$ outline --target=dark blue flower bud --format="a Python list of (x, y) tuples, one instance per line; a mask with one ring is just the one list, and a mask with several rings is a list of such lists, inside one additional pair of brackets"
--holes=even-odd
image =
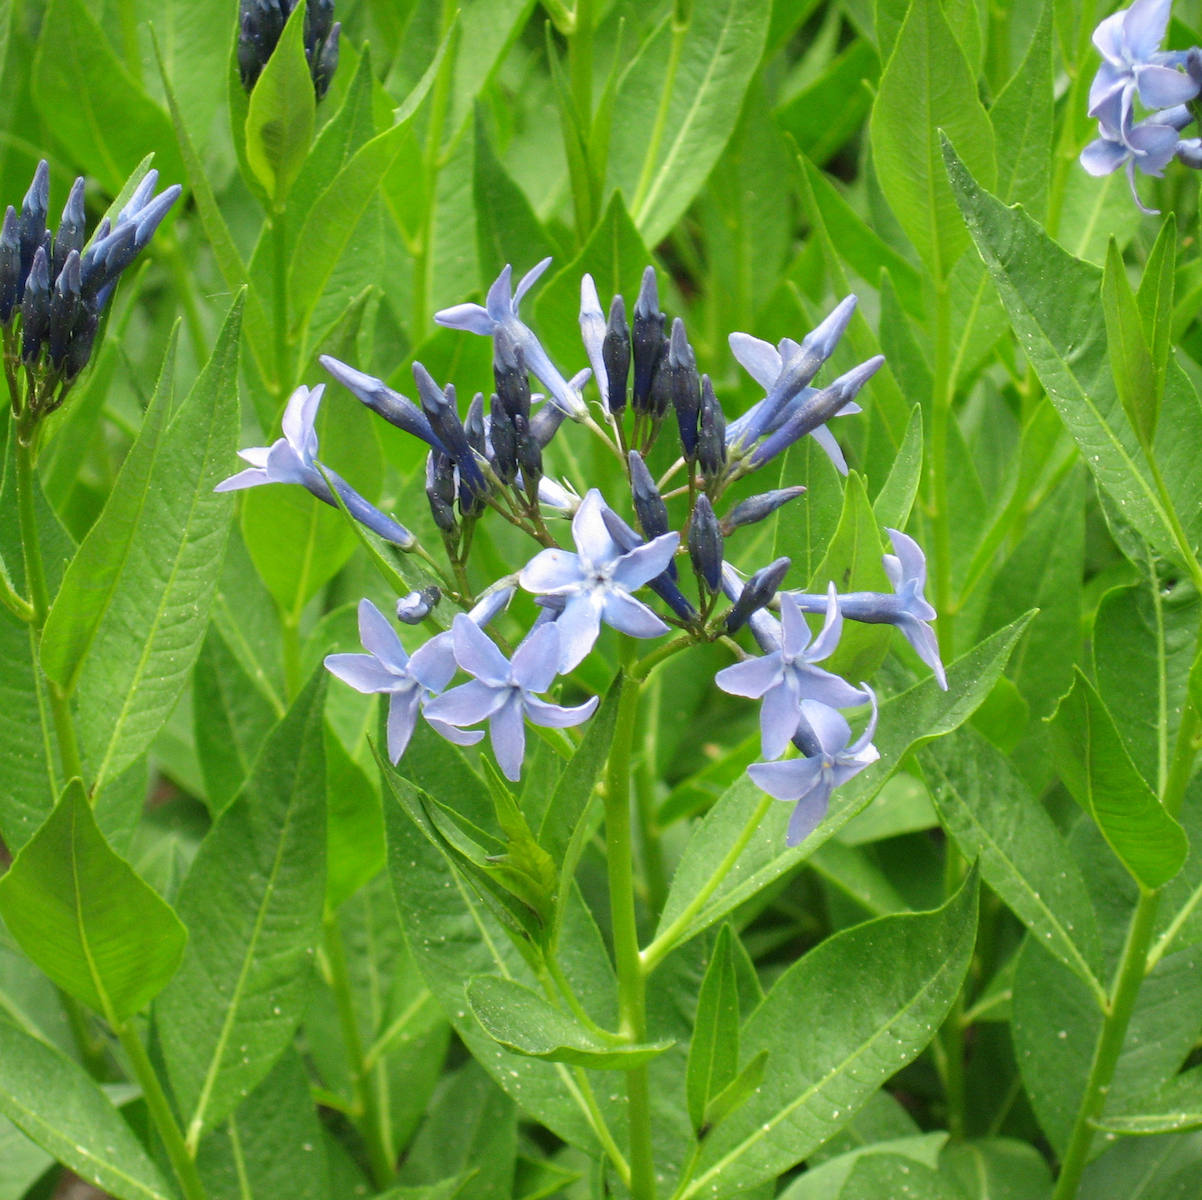
[(520, 416), (529, 421), (531, 406), (531, 392), (523, 351), (503, 323), (498, 325), (493, 335), (494, 342), (493, 368), (497, 394), (510, 418)]
[(787, 503), (805, 493), (807, 489), (801, 485), (787, 488), (773, 490), (753, 496), (739, 504), (721, 520), (720, 526), (724, 535), (729, 537), (736, 528), (755, 523), (767, 517)]
[(744, 586), (741, 595), (725, 616), (727, 633), (734, 633), (745, 623), (752, 614), (766, 605), (772, 600), (784, 579), (791, 565), (789, 557), (781, 557), (754, 574)]
[(697, 458), (703, 474), (707, 480), (716, 480), (723, 475), (726, 465), (726, 422), (723, 410), (714, 393), (710, 377), (706, 374), (702, 379), (700, 429), (697, 446)]
[(466, 485), (475, 495), (482, 495), (488, 488), (482, 471), (475, 458), (456, 408), (454, 386), (448, 383), (445, 393), (439, 388), (422, 364), (415, 362), (412, 369), (423, 409), (435, 433), (460, 471)]
[(675, 411), (685, 458), (690, 462), (695, 458), (700, 408), (700, 382), (695, 363), (695, 355), (687, 340), (684, 322), (677, 317), (673, 323), (667, 358), (667, 384), (670, 401)]
[(567, 414), (562, 408), (551, 402), (545, 402), (529, 419), (528, 427), (540, 450), (547, 447), (562, 424)]
[(484, 401), (483, 394), (478, 392), (473, 397), (464, 426), (469, 445), (474, 450), (483, 457), (486, 449), (486, 433), (484, 419)]
[(701, 494), (695, 502), (688, 532), (688, 549), (694, 570), (711, 593), (716, 593), (721, 588), (723, 556), (723, 537), (708, 496)]
[(49, 323), (48, 348), (50, 360), (54, 366), (61, 367), (65, 360), (68, 347), (83, 303), (80, 293), (80, 257), (78, 249), (72, 249), (61, 272), (55, 282), (49, 305)]
[(416, 590), (397, 600), (396, 611), (398, 619), (403, 623), (410, 625), (418, 625), (427, 617), (432, 609), (437, 606), (443, 595), (437, 586), (431, 585), (420, 590)]
[(517, 445), (513, 422), (498, 395), (492, 394), (490, 406), (490, 422), (489, 433), (494, 457), (493, 464), (499, 478), (506, 484), (512, 483), (518, 470)]
[(25, 286), (21, 309), (22, 315), (22, 358), (27, 365), (36, 362), (49, 335), (50, 313), (50, 285), (48, 256), (45, 247), (39, 246), (33, 258), (32, 264)]
[(93, 306), (85, 301), (79, 306), (68, 344), (62, 370), (65, 381), (69, 383), (75, 379), (88, 363), (99, 322), (99, 314)]
[(85, 180), (79, 176), (73, 184), (54, 238), (51, 266), (51, 276), (57, 279), (71, 251), (82, 252), (85, 242), (86, 213), (85, 208)]
[(339, 59), (339, 44), (341, 24), (335, 23), (327, 37), (315, 51), (311, 67), (311, 72), (314, 84), (316, 97), (318, 101), (324, 98), (336, 71)]
[(251, 92), (279, 39), (292, 8), (291, 0), (240, 0), (239, 35), (237, 53), (241, 83), (247, 94)]
[[(536, 493), (538, 481), (543, 472), (542, 455), (542, 444), (538, 433), (531, 423), (519, 414), (511, 418), (513, 424), (518, 462), (527, 492), (532, 495)], [(553, 405), (545, 405), (542, 411), (536, 415), (535, 420), (550, 410), (551, 415), (558, 411)]]
[(19, 220), (20, 258), (20, 272), (21, 282), (18, 286), (18, 300), (23, 299), (23, 285), (32, 269), (34, 258), (44, 239), (49, 201), (49, 175), (47, 161), (41, 160), (36, 168), (34, 177), (24, 199)]
[(334, 8), (333, 0), (308, 0), (305, 13), (303, 38), (307, 57), (311, 57), (313, 48), (325, 42), (332, 29)]
[(454, 533), (457, 527), (452, 505), (456, 490), (454, 466), (450, 457), (431, 450), (427, 457), (426, 472), (426, 492), (432, 515), (436, 526), (445, 533)]
[(624, 300), (621, 295), (615, 295), (612, 301), (602, 345), (602, 357), (608, 384), (608, 406), (611, 412), (618, 414), (625, 410), (627, 400), (628, 380), (631, 358), (631, 338), (626, 319)]
[(669, 532), (669, 521), (667, 508), (639, 451), (631, 450), (628, 457), (634, 509), (644, 535), (649, 540)]
[(434, 432), (427, 417), (417, 405), (376, 378), (358, 370), (328, 355), (321, 355), (318, 360), (328, 372), (367, 407), (394, 426), (418, 437), (440, 452), (445, 452), (446, 448)]
[(21, 281), (19, 219), (15, 210), (10, 204), (6, 211), (0, 231), (0, 325), (7, 327), (11, 322), (20, 297)]
[(885, 362), (883, 356), (878, 355), (856, 367), (808, 399), (790, 418), (787, 422), (751, 451), (747, 460), (750, 469), (757, 469), (776, 455), (833, 417), (840, 409), (853, 400), (863, 386)]
[(636, 412), (651, 411), (651, 391), (656, 369), (667, 347), (663, 332), (665, 317), (659, 310), (655, 269), (650, 265), (644, 271), (641, 287), (635, 307), (631, 341), (634, 369), (632, 405)]

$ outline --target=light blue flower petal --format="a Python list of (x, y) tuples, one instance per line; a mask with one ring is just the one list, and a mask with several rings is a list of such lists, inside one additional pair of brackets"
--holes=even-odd
[(214, 492), (226, 492), (258, 486), (272, 482), (266, 470), (259, 468), (248, 468), (218, 483), (214, 488)]
[(552, 257), (548, 256), (539, 262), (526, 273), (519, 282), (513, 296), (512, 303), (512, 311), (516, 314), (523, 298), (545, 272), (552, 262)]
[(484, 737), (484, 730), (461, 730), (442, 721), (432, 718), (427, 715), (426, 719), (431, 728), (440, 736), (452, 743), (459, 746), (470, 746), (479, 743)]
[(817, 827), (828, 813), (832, 787), (830, 783), (824, 780), (819, 785), (798, 801), (791, 815), (786, 836), (786, 846), (792, 848), (802, 843)]
[[(806, 648), (802, 656), (806, 661), (811, 663), (823, 661), (835, 652), (842, 634), (843, 620), (834, 583), (830, 582), (828, 586), (826, 612), (822, 629), (811, 645)], [(793, 606), (798, 607), (794, 599)]]
[(786, 676), (766, 691), (763, 695), (760, 714), (761, 747), (763, 758), (776, 760), (786, 749), (797, 728), (800, 716), (797, 697)]
[(627, 592), (614, 590), (604, 594), (601, 612), (602, 619), (612, 627), (632, 637), (645, 639), (661, 636), (671, 631), (670, 627), (648, 607)]
[[(301, 459), (287, 440), (281, 438), (274, 443), (269, 452), (267, 472), (272, 482), (298, 484), (306, 487), (315, 474), (312, 467)], [(324, 488), (324, 483), (318, 479)]]
[(406, 692), (393, 694), (390, 700), (387, 728), (387, 741), (390, 761), (395, 765), (403, 755), (410, 741), (417, 720), (421, 698), (419, 688), (410, 688)]
[(441, 326), (486, 336), (492, 336), (497, 323), (482, 306), (472, 303), (467, 303), (454, 306), (434, 314), (434, 321)]
[(751, 764), (748, 768), (748, 774), (756, 785), (776, 799), (786, 801), (795, 801), (811, 792), (814, 788), (822, 786), (822, 771), (820, 759), (812, 758), (797, 758), (779, 762)]
[[(834, 436), (827, 426), (823, 425), (811, 431), (810, 435), (826, 454), (840, 474), (847, 476), (849, 472), (845, 458)], [(844, 410), (837, 415), (847, 415)]]
[(461, 668), (490, 686), (501, 687), (508, 685), (510, 678), (510, 665), (494, 642), (465, 614), (456, 614), (452, 628), (455, 658)]
[(798, 696), (834, 708), (844, 708), (855, 707), (868, 701), (868, 695), (848, 683), (839, 676), (815, 666), (800, 662), (786, 668), (795, 685)]
[(476, 724), (490, 717), (509, 700), (512, 688), (492, 688), (478, 680), (473, 680), (427, 702), (425, 709), (428, 719), (460, 727)]
[(812, 699), (804, 699), (800, 704), (802, 715), (816, 736), (825, 754), (833, 758), (847, 747), (851, 734), (850, 726), (844, 717), (834, 708)]
[(1152, 64), (1135, 68), (1135, 76), (1141, 101), (1147, 108), (1162, 109), (1186, 103), (1198, 95), (1199, 85), (1188, 75), (1170, 67)]
[(781, 600), (782, 643), (785, 661), (789, 662), (802, 656), (810, 642), (810, 631), (801, 610), (793, 596), (787, 593), (782, 593)]
[(516, 693), (511, 693), (504, 705), (490, 718), (489, 733), (493, 750), (503, 775), (513, 783), (520, 780), (525, 748), (525, 731), (523, 707)]
[(771, 688), (780, 682), (783, 673), (780, 652), (747, 659), (720, 670), (714, 678), (718, 687), (729, 694), (758, 700)]
[(780, 374), (782, 363), (781, 356), (777, 349), (769, 343), (745, 333), (735, 332), (728, 335), (728, 343), (735, 358), (751, 376), (759, 386), (767, 392), (771, 390)]
[(360, 601), (358, 609), (358, 627), (362, 645), (388, 669), (398, 676), (407, 674), (409, 658), (401, 643), (396, 631), (388, 620), (368, 598)]
[(409, 681), (390, 672), (371, 654), (329, 654), (324, 661), (325, 667), (338, 678), (363, 694), (388, 693), (410, 687)]
[(1121, 65), (1124, 42), (1123, 24), (1128, 10), (1121, 10), (1104, 19), (1097, 27), (1092, 36), (1093, 43), (1105, 59), (1117, 65)]
[(535, 696), (527, 695), (524, 699), (526, 716), (535, 724), (543, 727), (562, 728), (578, 725), (589, 718), (598, 706), (600, 698), (595, 696), (583, 704), (573, 707), (564, 707), (543, 700)]
[(524, 589), (534, 594), (554, 593), (579, 587), (585, 578), (583, 567), (577, 554), (559, 549), (545, 549), (535, 556), (519, 573), (519, 582)]
[(454, 641), (452, 632), (448, 631), (436, 635), (416, 650), (409, 660), (408, 673), (430, 691), (437, 693), (443, 691), (454, 676), (457, 666), (454, 654)]
[(1165, 37), (1168, 26), (1172, 0), (1135, 0), (1126, 12), (1122, 24), (1122, 35), (1125, 47), (1131, 59), (1136, 62), (1146, 62), (1156, 53)]
[(612, 576), (614, 583), (628, 591), (634, 591), (656, 578), (669, 567), (679, 543), (679, 533), (669, 532), (629, 551), (621, 557)]
[(610, 535), (603, 516), (607, 506), (598, 489), (592, 487), (586, 494), (572, 522), (573, 539), (582, 563), (582, 569), (587, 573), (589, 564), (599, 567), (613, 564), (621, 556), (621, 551)]
[(515, 650), (512, 657), (511, 676), (513, 683), (525, 691), (544, 692), (550, 687), (558, 671), (560, 652), (560, 635), (555, 623), (545, 623), (535, 628)]
[(586, 592), (569, 597), (564, 609), (556, 621), (560, 639), (560, 659), (559, 670), (561, 674), (569, 673), (588, 655), (597, 639), (600, 629), (603, 599), (598, 593)]

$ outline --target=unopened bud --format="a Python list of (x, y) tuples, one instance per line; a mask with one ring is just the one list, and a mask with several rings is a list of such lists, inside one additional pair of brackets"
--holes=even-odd
[(518, 470), (517, 446), (513, 423), (498, 396), (493, 394), (490, 404), (490, 437), (494, 458), (494, 467), (500, 479), (507, 484), (512, 483)]
[(696, 451), (700, 405), (700, 382), (695, 363), (695, 355), (687, 340), (684, 323), (679, 317), (673, 321), (667, 361), (667, 384), (669, 397), (675, 413), (686, 460), (693, 461)]
[(740, 596), (726, 615), (726, 628), (728, 633), (734, 633), (745, 623), (752, 614), (766, 605), (772, 600), (791, 565), (789, 557), (781, 557), (751, 576), (743, 588)]
[(723, 538), (709, 498), (702, 493), (695, 502), (688, 532), (688, 548), (694, 570), (707, 589), (713, 594), (721, 588), (723, 557)]
[(743, 501), (724, 517), (720, 523), (724, 535), (729, 536), (737, 528), (755, 523), (765, 518), (783, 506), (806, 492), (806, 488), (802, 486), (787, 487), (755, 495)]
[(608, 388), (608, 404), (610, 411), (616, 414), (623, 412), (627, 402), (628, 379), (631, 360), (631, 336), (626, 320), (624, 299), (621, 295), (615, 295), (612, 300), (602, 346), (602, 355)]
[(396, 614), (400, 621), (409, 625), (417, 625), (427, 617), (432, 609), (441, 601), (442, 592), (437, 586), (431, 585), (420, 590), (412, 592), (397, 601)]
[(631, 341), (634, 370), (632, 404), (636, 412), (650, 412), (652, 385), (657, 366), (666, 348), (663, 332), (665, 317), (659, 310), (655, 268), (649, 265), (644, 272), (638, 298), (635, 306)]
[(707, 480), (716, 480), (723, 475), (726, 465), (726, 419), (720, 403), (714, 393), (710, 377), (704, 374), (701, 385), (701, 413), (697, 449), (697, 458), (703, 474)]

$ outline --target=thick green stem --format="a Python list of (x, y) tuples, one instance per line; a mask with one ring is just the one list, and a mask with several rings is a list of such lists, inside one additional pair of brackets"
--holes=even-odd
[(206, 1193), (193, 1158), (189, 1153), (184, 1139), (157, 1074), (135, 1029), (128, 1023), (115, 1029), (139, 1083), (151, 1118), (167, 1152), (185, 1200), (206, 1200)]
[(1087, 1163), (1095, 1132), (1093, 1123), (1102, 1113), (1131, 1017), (1145, 974), (1145, 964), (1155, 925), (1160, 893), (1144, 891), (1141, 895), (1130, 926), (1120, 965), (1112, 1003), (1096, 1045), (1088, 1080), (1053, 1195), (1053, 1200), (1075, 1200), (1083, 1171)]
[(277, 203), (273, 208), (271, 219), (273, 254), (273, 313), (276, 391), (277, 401), (284, 401), (291, 387), (291, 359), (288, 336), (286, 212), (283, 203)]
[(77, 1049), (86, 1070), (96, 1080), (103, 1082), (111, 1078), (104, 1040), (96, 1036), (89, 1022), (87, 1011), (74, 997), (60, 988), (56, 988), (59, 1000), (65, 1014)]
[(329, 914), (324, 923), (324, 950), (339, 1016), (347, 1062), (350, 1072), (358, 1119), (357, 1125), (363, 1138), (374, 1184), (381, 1190), (389, 1186), (395, 1174), (395, 1156), (389, 1148), (390, 1135), (385, 1127), (363, 1048), (347, 966), (344, 945), (336, 914)]
[(655, 775), (650, 761), (644, 754), (635, 770), (635, 786), (640, 837), (640, 854), (646, 886), (648, 907), (656, 920), (662, 911), (667, 893), (667, 876), (664, 862), (659, 828), (656, 819)]
[[(38, 642), (49, 611), (50, 601), (41, 552), (36, 513), (33, 447), (33, 431), (22, 422), (15, 425), (16, 444), (15, 451), (18, 506), (27, 588), (32, 606), (35, 638)], [(54, 721), (64, 779), (84, 777), (69, 698), (58, 684), (43, 677)]]
[(1202, 593), (1202, 568), (1177, 513), (1175, 506), (1153, 452), (1148, 447), (1146, 456), (1162, 507), (1173, 534), (1179, 552), (1197, 590)]
[[(646, 1040), (645, 979), (639, 949), (634, 894), (631, 805), (631, 768), (639, 699), (639, 683), (625, 673), (607, 769), (605, 804), (605, 822), (610, 905), (619, 994), (619, 1029), (624, 1038), (636, 1043)], [(628, 1105), (630, 1188), (632, 1200), (654, 1200), (655, 1182), (651, 1136), (648, 1068), (642, 1067), (626, 1072)], [(623, 658), (631, 657), (634, 643), (623, 637)]]
[(950, 291), (946, 283), (938, 283), (936, 289), (935, 363), (931, 411), (931, 429), (930, 488), (933, 505), (935, 564), (935, 605), (938, 611), (937, 633), (941, 654), (946, 662), (954, 657), (954, 607), (952, 585), (950, 538), (951, 518), (948, 485), (948, 426), (952, 419), (951, 334)]

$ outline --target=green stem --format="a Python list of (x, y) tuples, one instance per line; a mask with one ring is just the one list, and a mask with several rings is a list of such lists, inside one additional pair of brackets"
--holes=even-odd
[[(27, 586), (32, 607), (35, 638), (38, 643), (49, 611), (50, 603), (40, 545), (40, 540), (36, 514), (34, 461), (32, 444), (34, 433), (24, 421), (13, 424), (16, 441), (16, 477), (19, 517)], [(65, 781), (84, 777), (69, 698), (57, 683), (46, 678), (46, 688), (51, 707)]]
[(1150, 447), (1145, 450), (1150, 470), (1164, 513), (1172, 531), (1179, 552), (1197, 590), (1202, 593), (1202, 568), (1180, 520), (1155, 456)]
[(283, 203), (276, 203), (273, 207), (271, 219), (273, 254), (273, 312), (276, 390), (277, 401), (282, 402), (288, 395), (291, 385), (291, 359), (288, 336), (286, 213)]
[(954, 657), (954, 621), (950, 537), (951, 519), (948, 485), (948, 426), (952, 419), (951, 336), (950, 290), (944, 281), (936, 285), (935, 362), (931, 410), (931, 491), (933, 502), (935, 565), (935, 605), (938, 611), (937, 633), (941, 654), (946, 662)]
[(395, 1157), (390, 1151), (378, 1101), (366, 1063), (346, 960), (344, 945), (336, 914), (328, 914), (324, 922), (324, 946), (331, 987), (334, 992), (358, 1116), (357, 1126), (363, 1138), (374, 1184), (379, 1191), (391, 1184), (395, 1172)]
[(299, 616), (288, 613), (281, 613), (281, 637), (286, 696), (289, 703), (299, 694), (303, 683), (299, 629)]
[(683, 635), (661, 646), (634, 664), (630, 670), (631, 677), (640, 682), (645, 681), (653, 669), (664, 661), (687, 648), (694, 643), (695, 639), (690, 635)]
[[(636, 731), (640, 685), (625, 672), (608, 763), (605, 802), (605, 824), (610, 905), (619, 994), (619, 1026), (622, 1036), (635, 1044), (645, 1041), (646, 1028), (644, 968), (640, 958), (634, 899), (630, 788), (633, 745)], [(654, 1200), (655, 1182), (650, 1122), (649, 1074), (645, 1066), (626, 1072), (629, 1134), (630, 1191), (632, 1200)], [(632, 657), (633, 641), (623, 636), (623, 659)]]
[(665, 131), (684, 40), (688, 30), (688, 23), (678, 23), (675, 12), (672, 23), (672, 37), (665, 77), (658, 108), (630, 212), (637, 222), (641, 219), (643, 206), (647, 199), (654, 173), (660, 147)]
[(570, 90), (582, 129), (587, 135), (592, 119), (593, 61), (593, 23), (592, 0), (576, 0), (572, 33), (568, 38), (568, 62)]
[(184, 1196), (185, 1200), (206, 1200), (206, 1193), (193, 1158), (189, 1153), (184, 1139), (157, 1074), (135, 1029), (128, 1023), (115, 1029), (139, 1083), (151, 1118), (162, 1140)]
[(1075, 1200), (1083, 1171), (1088, 1161), (1095, 1131), (1093, 1123), (1102, 1113), (1131, 1017), (1145, 974), (1145, 964), (1155, 925), (1160, 893), (1143, 891), (1132, 919), (1119, 968), (1113, 999), (1097, 1042), (1086, 1086), (1053, 1195), (1053, 1200)]
[(84, 1066), (90, 1076), (98, 1081), (104, 1082), (110, 1078), (104, 1041), (96, 1036), (90, 1027), (86, 1010), (75, 998), (60, 988), (56, 988), (58, 996), (71, 1030), (72, 1036)]
[(644, 970), (648, 975), (675, 946), (677, 941), (733, 868), (751, 840), (771, 805), (772, 797), (764, 795), (741, 832), (710, 878), (693, 899), (663, 933), (658, 936), (641, 954)]
[(643, 755), (635, 771), (635, 789), (639, 822), (641, 860), (647, 891), (647, 903), (653, 917), (657, 920), (666, 900), (668, 887), (659, 828), (656, 819), (655, 775), (648, 757)]

